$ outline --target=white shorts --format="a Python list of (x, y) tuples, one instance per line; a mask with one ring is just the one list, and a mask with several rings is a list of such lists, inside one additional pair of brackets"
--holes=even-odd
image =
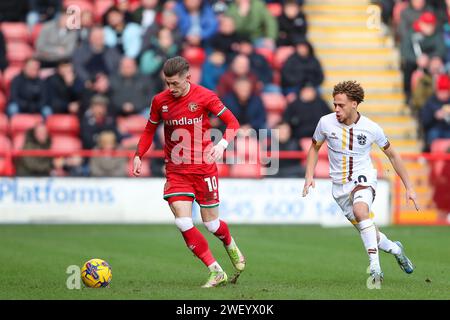
[[(370, 217), (373, 218), (373, 213), (370, 212), (370, 209), (375, 197), (375, 193), (377, 182), (376, 169), (375, 172), (370, 172), (357, 175), (354, 175), (360, 179), (344, 184), (333, 183), (332, 192), (333, 197), (342, 210), (347, 219), (353, 224), (357, 224), (353, 211), (353, 204), (359, 202), (363, 202), (367, 204), (369, 209)], [(355, 188), (360, 186), (366, 187), (367, 188), (360, 189), (354, 192)]]

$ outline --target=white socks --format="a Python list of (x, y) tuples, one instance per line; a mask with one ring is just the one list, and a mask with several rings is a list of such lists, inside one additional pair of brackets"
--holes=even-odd
[(219, 265), (217, 261), (215, 261), (215, 262), (208, 266), (208, 269), (212, 272), (223, 272), (223, 270), (220, 265)]
[(368, 254), (370, 263), (370, 270), (373, 271), (380, 272), (380, 267), (378, 249), (377, 237), (375, 225), (371, 219), (367, 219), (358, 223), (361, 237), (365, 248)]
[(179, 218), (175, 218), (175, 223), (178, 228), (181, 232), (184, 232), (194, 227), (193, 221), (191, 217), (177, 217)]
[(400, 254), (401, 252), (401, 248), (395, 243), (387, 238), (386, 235), (381, 232), (379, 232), (380, 241), (378, 243), (378, 247), (382, 250), (388, 253), (390, 253), (396, 255)]
[(220, 222), (219, 218), (216, 219), (211, 221), (205, 222), (204, 223), (204, 224), (208, 231), (214, 234), (219, 228), (220, 226)]

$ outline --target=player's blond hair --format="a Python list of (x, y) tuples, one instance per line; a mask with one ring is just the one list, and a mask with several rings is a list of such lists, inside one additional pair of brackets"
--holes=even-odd
[(335, 85), (333, 92), (333, 97), (334, 97), (339, 94), (346, 94), (347, 97), (351, 100), (357, 102), (358, 105), (362, 102), (364, 101), (364, 90), (361, 86), (360, 84), (355, 81), (344, 81)]

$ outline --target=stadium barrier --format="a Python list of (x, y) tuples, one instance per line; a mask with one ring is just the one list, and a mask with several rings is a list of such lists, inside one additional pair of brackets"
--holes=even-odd
[[(0, 178), (0, 223), (173, 223), (173, 216), (162, 196), (165, 179), (159, 178), (54, 178), (50, 177), (36, 178), (19, 177), (15, 178)], [(346, 220), (341, 211), (331, 196), (331, 181), (327, 179), (318, 179), (315, 187), (306, 198), (301, 197), (304, 180), (288, 178), (246, 179), (226, 179), (220, 179), (220, 207), (221, 217), (231, 223), (256, 224), (319, 224), (325, 226), (352, 226)], [(373, 207), (378, 225), (386, 225), (391, 222), (390, 211), (390, 184), (386, 181), (380, 179), (377, 190), (377, 197)], [(193, 214), (195, 221), (200, 222), (199, 206), (195, 204)]]

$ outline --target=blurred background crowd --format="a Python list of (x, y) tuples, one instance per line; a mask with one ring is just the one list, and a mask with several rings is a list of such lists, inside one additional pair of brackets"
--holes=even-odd
[[(67, 150), (72, 156), (43, 158), (18, 157), (9, 165), (0, 161), (0, 175), (12, 174), (30, 176), (129, 176), (129, 159), (117, 157), (101, 157), (85, 158), (77, 155), (77, 150), (88, 149), (110, 151), (135, 148), (146, 122), (152, 97), (165, 87), (161, 72), (164, 61), (177, 55), (183, 55), (191, 64), (192, 81), (215, 91), (240, 122), (242, 128), (241, 139), (258, 140), (249, 129), (276, 129), (282, 151), (300, 151), (306, 149), (320, 117), (332, 111), (331, 106), (323, 99), (321, 86), (325, 79), (324, 71), (312, 45), (308, 40), (308, 23), (301, 0), (268, 1), (258, 0), (182, 0), (178, 1), (146, 0), (1, 0), (0, 5), (0, 150)], [(373, 0), (382, 8), (383, 28), (394, 33), (400, 49), (406, 101), (419, 124), (424, 151), (429, 151), (434, 139), (450, 138), (450, 1), (416, 0), (405, 1)], [(219, 167), (221, 176), (244, 177), (259, 177), (260, 164), (248, 167), (223, 165)], [(281, 159), (278, 176), (299, 177), (305, 173), (298, 159)], [(163, 159), (146, 159), (144, 176), (163, 176)], [(163, 145), (162, 129), (158, 131), (152, 148), (159, 150)], [(221, 129), (220, 120), (211, 118), (212, 125)], [(237, 157), (250, 156), (244, 149)]]

